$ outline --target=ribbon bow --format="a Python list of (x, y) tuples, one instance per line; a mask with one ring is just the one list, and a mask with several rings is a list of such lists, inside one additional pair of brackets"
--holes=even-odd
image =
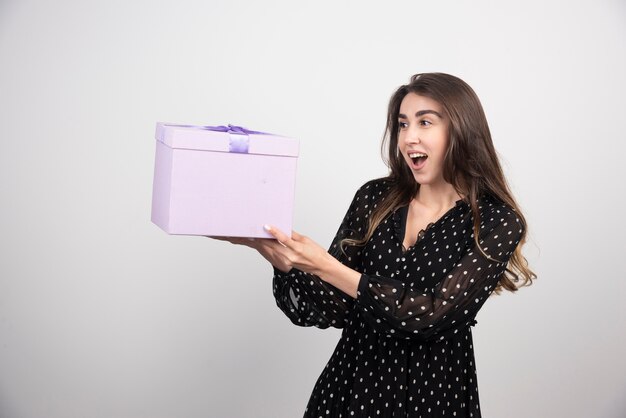
[(203, 126), (199, 128), (203, 129), (238, 134), (243, 134), (247, 135), (252, 134), (267, 134), (263, 132), (249, 130), (243, 127), (230, 124), (227, 126)]
[(268, 135), (264, 132), (249, 130), (243, 127), (230, 124), (227, 126), (203, 126), (191, 125), (165, 124), (168, 126), (190, 128), (200, 129), (227, 133), (230, 135), (229, 152), (242, 153), (248, 153), (249, 145), (249, 140), (248, 135), (253, 134), (259, 134)]
[(194, 125), (172, 124), (165, 124), (166, 126), (179, 127), (191, 128), (208, 130), (220, 132), (224, 132), (236, 134), (242, 134), (246, 135), (253, 134), (266, 134), (268, 133), (257, 131), (249, 130), (243, 127), (230, 124), (226, 126), (221, 125), (219, 126), (200, 126)]

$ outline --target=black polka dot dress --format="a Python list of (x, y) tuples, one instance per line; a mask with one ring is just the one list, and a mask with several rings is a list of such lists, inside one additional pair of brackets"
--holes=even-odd
[(365, 233), (368, 218), (391, 186), (391, 180), (386, 178), (368, 181), (357, 191), (329, 251), (342, 263), (362, 273), (356, 299), (311, 274), (293, 268), (288, 274), (274, 268), (273, 291), (278, 306), (295, 325), (343, 328), (342, 337), (316, 383), (303, 416), (312, 417), (481, 417), (471, 330), (477, 313), (497, 284), (512, 253), (521, 239), (523, 228), (514, 210), (490, 196), (484, 196), (478, 201), (481, 217), (480, 242), (484, 251), (497, 261), (487, 260), (477, 249), (473, 240), (473, 219), (469, 204), (461, 199), (450, 210), (420, 233), (415, 244), (406, 250), (403, 245), (408, 206), (396, 209), (381, 223), (365, 246), (347, 246), (343, 255), (338, 246), (340, 239), (361, 237)]

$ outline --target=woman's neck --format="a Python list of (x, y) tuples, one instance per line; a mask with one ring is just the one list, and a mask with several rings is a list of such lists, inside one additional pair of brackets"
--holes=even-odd
[(433, 212), (439, 212), (444, 211), (455, 205), (457, 200), (462, 199), (464, 196), (459, 195), (451, 184), (446, 183), (440, 186), (424, 185), (420, 185), (419, 189), (412, 203), (427, 208)]

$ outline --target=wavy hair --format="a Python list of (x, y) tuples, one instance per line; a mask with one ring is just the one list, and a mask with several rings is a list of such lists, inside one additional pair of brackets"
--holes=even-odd
[(396, 209), (409, 203), (417, 193), (420, 187), (398, 149), (398, 139), (399, 127), (398, 116), (401, 103), (408, 92), (433, 99), (441, 105), (448, 124), (448, 146), (444, 156), (443, 167), (443, 178), (469, 203), (473, 217), (474, 240), (479, 251), (489, 260), (498, 261), (486, 254), (479, 243), (480, 216), (477, 199), (484, 194), (489, 194), (514, 209), (524, 229), (521, 240), (509, 260), (505, 271), (494, 290), (497, 295), (504, 289), (514, 292), (520, 287), (530, 285), (537, 277), (533, 271), (529, 269), (527, 259), (522, 255), (521, 248), (526, 241), (526, 221), (508, 186), (492, 141), (490, 130), (480, 100), (472, 88), (459, 78), (448, 74), (436, 72), (413, 75), (408, 84), (400, 86), (392, 96), (388, 108), (386, 128), (381, 147), (383, 158), (390, 171), (388, 177), (392, 185), (384, 199), (377, 206), (369, 217), (366, 233), (361, 239), (344, 239), (339, 243), (342, 251), (346, 245), (363, 246), (369, 240), (380, 223)]

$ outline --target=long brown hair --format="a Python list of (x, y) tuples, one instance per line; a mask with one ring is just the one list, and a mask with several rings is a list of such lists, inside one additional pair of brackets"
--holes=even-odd
[[(389, 101), (386, 129), (381, 148), (384, 160), (390, 171), (388, 178), (392, 185), (385, 198), (376, 207), (370, 216), (365, 236), (360, 239), (345, 239), (340, 242), (340, 249), (347, 245), (364, 245), (369, 240), (380, 223), (394, 210), (409, 203), (416, 195), (420, 187), (398, 149), (398, 137), (399, 127), (398, 116), (401, 102), (408, 93), (413, 93), (433, 99), (440, 104), (449, 123), (448, 130), (449, 140), (443, 163), (443, 178), (469, 203), (474, 221), (473, 228), (475, 245), (486, 258), (496, 261), (484, 252), (479, 243), (480, 215), (477, 201), (480, 196), (487, 193), (514, 209), (524, 229), (520, 242), (511, 256), (506, 269), (494, 291), (497, 295), (504, 289), (514, 292), (521, 286), (529, 286), (537, 276), (528, 267), (527, 261), (520, 251), (526, 240), (526, 221), (509, 188), (498, 159), (492, 140), (486, 117), (478, 97), (471, 87), (459, 78), (445, 73), (421, 73), (412, 76), (409, 84), (400, 86)], [(523, 280), (520, 284), (517, 271)]]

